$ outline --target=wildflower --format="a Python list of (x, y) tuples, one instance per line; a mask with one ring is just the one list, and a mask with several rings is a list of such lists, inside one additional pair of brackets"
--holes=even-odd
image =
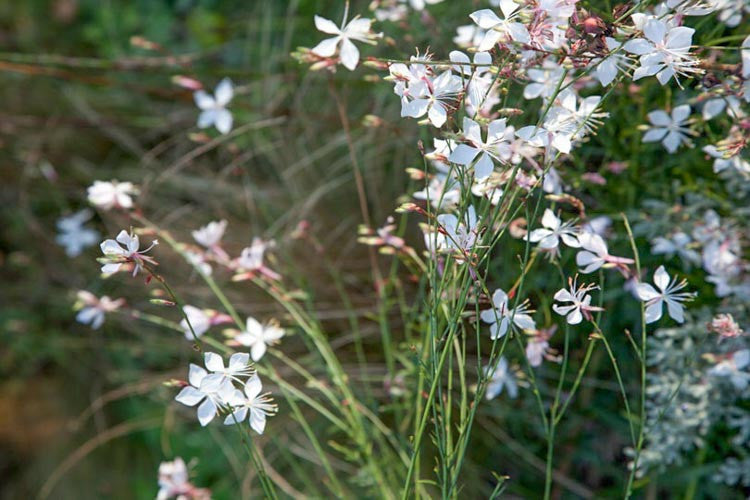
[(690, 114), (690, 105), (682, 105), (674, 108), (671, 113), (671, 116), (664, 111), (658, 110), (648, 113), (648, 118), (652, 125), (643, 136), (643, 142), (652, 142), (661, 141), (662, 145), (666, 148), (668, 152), (674, 153), (682, 143), (689, 143), (687, 136), (690, 131), (685, 125)]
[(163, 462), (159, 465), (158, 474), (158, 480), (159, 490), (155, 500), (168, 500), (174, 498), (178, 500), (210, 500), (210, 491), (202, 488), (196, 488), (189, 480), (188, 470), (185, 463), (182, 458), (178, 457), (171, 461)]
[(654, 282), (659, 291), (647, 283), (641, 283), (637, 285), (637, 292), (639, 299), (647, 303), (646, 312), (646, 323), (651, 323), (659, 320), (662, 315), (663, 305), (666, 301), (669, 315), (676, 321), (680, 323), (684, 323), (684, 307), (681, 302), (694, 299), (695, 293), (683, 292), (678, 292), (688, 284), (684, 279), (678, 283), (676, 278), (670, 282), (670, 278), (663, 266), (659, 266), (654, 275)]
[(745, 333), (735, 320), (731, 314), (717, 314), (708, 325), (708, 330), (717, 333), (719, 336), (719, 340), (723, 340), (729, 338), (736, 338), (744, 335)]
[(613, 256), (609, 254), (607, 246), (604, 240), (600, 235), (588, 232), (583, 232), (578, 235), (579, 242), (583, 249), (576, 254), (576, 262), (579, 267), (582, 267), (581, 272), (587, 274), (595, 271), (606, 265), (623, 269), (629, 264), (634, 262), (632, 259)]
[(89, 220), (93, 214), (90, 210), (84, 209), (66, 217), (58, 218), (57, 225), (59, 232), (56, 238), (57, 243), (65, 248), (66, 254), (70, 257), (74, 257), (80, 255), (84, 249), (97, 243), (100, 237), (98, 232), (84, 226), (85, 222)]
[(591, 311), (602, 311), (602, 307), (591, 306), (591, 296), (587, 293), (599, 287), (593, 284), (577, 286), (577, 277), (574, 279), (568, 278), (569, 289), (560, 289), (554, 296), (554, 300), (558, 302), (569, 303), (565, 305), (553, 304), (552, 308), (558, 314), (566, 317), (568, 324), (574, 325), (578, 324), (585, 318), (590, 321), (592, 317)]
[[(175, 398), (175, 400), (187, 406), (193, 406), (200, 404), (197, 411), (197, 416), (201, 426), (205, 426), (213, 420), (219, 409), (228, 406), (227, 402), (233, 400), (235, 389), (230, 380), (220, 375), (210, 374), (204, 369), (194, 364), (190, 364), (188, 378), (189, 385), (184, 386)], [(219, 356), (212, 353), (205, 353), (210, 355)]]
[(241, 423), (247, 418), (252, 429), (259, 434), (263, 434), (266, 423), (266, 417), (274, 415), (277, 410), (277, 406), (273, 404), (269, 393), (261, 394), (262, 384), (257, 374), (255, 374), (247, 380), (244, 386), (244, 396), (240, 391), (235, 390), (232, 403), (233, 412), (225, 418), (224, 425), (231, 425)]
[(580, 244), (576, 236), (578, 231), (571, 222), (562, 223), (560, 219), (550, 209), (546, 209), (541, 220), (543, 228), (539, 228), (532, 231), (527, 235), (527, 239), (533, 243), (538, 243), (540, 248), (544, 250), (557, 250), (561, 239), (567, 246), (574, 248), (579, 248)]
[(105, 210), (109, 210), (113, 208), (130, 209), (133, 205), (132, 195), (138, 194), (138, 191), (132, 183), (128, 182), (119, 182), (115, 180), (111, 181), (94, 181), (93, 185), (87, 188), (87, 196), (90, 203), (98, 208)]
[(643, 33), (646, 38), (639, 38), (627, 41), (622, 48), (626, 51), (640, 56), (640, 67), (636, 69), (633, 75), (633, 80), (637, 80), (643, 77), (655, 75), (660, 83), (664, 85), (675, 75), (686, 76), (690, 73), (700, 72), (695, 67), (699, 62), (689, 53), (694, 29), (682, 26), (671, 27), (664, 21), (653, 18), (645, 22), (643, 26)]
[(245, 330), (236, 335), (234, 339), (238, 344), (250, 348), (252, 360), (256, 362), (260, 360), (265, 353), (268, 345), (276, 343), (284, 334), (284, 330), (275, 323), (270, 323), (263, 325), (252, 317), (248, 317), (246, 321), (246, 326)]
[(426, 114), (433, 126), (440, 128), (445, 122), (451, 107), (451, 103), (463, 89), (461, 79), (448, 70), (433, 79), (424, 76), (421, 81), (410, 84), (410, 93), (413, 98), (410, 102), (402, 103), (401, 117), (419, 118)]
[(246, 353), (235, 353), (231, 355), (227, 367), (224, 366), (222, 357), (218, 354), (207, 351), (204, 355), (204, 363), (207, 370), (222, 377), (227, 380), (234, 380), (240, 382), (239, 378), (243, 376), (248, 376), (254, 373), (252, 366), (249, 361), (250, 355)]
[(453, 66), (454, 70), (462, 76), (467, 82), (466, 88), (467, 106), (467, 112), (471, 114), (477, 113), (483, 109), (489, 109), (497, 100), (492, 94), (491, 90), (495, 79), (491, 73), (490, 68), (492, 61), (491, 55), (487, 52), (479, 52), (475, 53), (473, 60), (475, 66), (469, 65), (469, 57), (461, 51), (450, 51), (449, 58), (452, 62), (459, 63)]
[(523, 330), (536, 330), (535, 322), (528, 313), (532, 312), (525, 301), (514, 309), (508, 306), (509, 297), (502, 289), (496, 289), (492, 296), (493, 307), (480, 313), (481, 320), (490, 325), (490, 338), (494, 340), (502, 337), (506, 334), (511, 322), (517, 327)]
[(117, 310), (125, 303), (124, 299), (111, 300), (107, 295), (98, 298), (90, 292), (81, 290), (77, 294), (77, 301), (73, 308), (78, 311), (76, 317), (76, 321), (83, 324), (90, 324), (91, 328), (96, 329), (101, 327), (105, 319), (106, 314)]
[(742, 158), (738, 152), (733, 153), (728, 150), (712, 145), (707, 145), (701, 149), (714, 159), (713, 168), (714, 173), (718, 173), (729, 169), (733, 169), (745, 175), (750, 175), (750, 162)]
[(217, 246), (222, 238), (227, 226), (227, 220), (222, 220), (220, 221), (214, 221), (199, 229), (192, 232), (192, 235), (196, 242), (205, 247), (211, 249)]
[(475, 207), (469, 206), (464, 215), (463, 220), (459, 220), (457, 216), (453, 214), (441, 214), (436, 218), (445, 236), (443, 243), (444, 244), (438, 248), (446, 250), (458, 250), (464, 252), (470, 251), (475, 245), (479, 232), (479, 220), (477, 217)]
[(470, 144), (459, 144), (449, 157), (449, 161), (466, 166), (470, 166), (478, 154), (480, 159), (474, 164), (474, 171), (476, 179), (484, 179), (492, 173), (494, 166), (493, 159), (502, 162), (506, 162), (512, 157), (509, 142), (513, 135), (513, 128), (506, 128), (506, 119), (493, 120), (488, 126), (487, 141), (483, 140), (479, 124), (465, 116), (463, 124), (463, 135)]
[(549, 340), (557, 329), (557, 325), (554, 325), (550, 328), (537, 330), (533, 332), (526, 345), (525, 354), (531, 367), (539, 367), (545, 358), (553, 362), (557, 360), (555, 356), (556, 351), (549, 346)]
[(517, 21), (520, 13), (519, 9), (519, 5), (512, 0), (504, 0), (500, 2), (500, 8), (504, 16), (504, 19), (499, 18), (491, 9), (483, 9), (470, 14), (470, 18), (481, 28), (487, 31), (483, 39), (477, 48), (480, 51), (487, 51), (493, 48), (500, 40), (509, 38), (514, 41), (522, 44), (531, 42), (528, 30), (525, 25)]
[(518, 396), (518, 388), (515, 377), (509, 368), (506, 358), (501, 356), (494, 368), (491, 368), (489, 365), (484, 367), (484, 373), (489, 379), (486, 389), (485, 396), (485, 400), (491, 400), (501, 394), (505, 387), (509, 396), (514, 399)]
[(340, 43), (340, 61), (348, 70), (354, 70), (359, 62), (360, 54), (358, 49), (351, 40), (375, 45), (375, 38), (383, 35), (371, 33), (371, 19), (361, 19), (356, 17), (347, 24), (345, 18), (340, 29), (331, 21), (316, 15), (314, 19), (316, 27), (321, 32), (336, 36), (324, 40), (310, 50), (315, 54), (321, 57), (330, 57), (334, 55)]
[(110, 275), (119, 271), (123, 263), (133, 263), (134, 267), (133, 276), (137, 275), (145, 263), (156, 265), (155, 259), (143, 254), (149, 251), (158, 244), (158, 240), (153, 240), (152, 244), (147, 248), (143, 250), (139, 249), (139, 239), (137, 235), (122, 230), (117, 236), (116, 240), (108, 239), (101, 243), (100, 247), (104, 257), (98, 259), (104, 264), (101, 269), (101, 272), (106, 275)]
[(595, 76), (604, 87), (612, 83), (620, 72), (624, 72), (631, 67), (631, 62), (629, 58), (618, 50), (622, 44), (613, 38), (609, 37), (604, 38), (607, 47), (608, 53), (605, 58), (598, 63), (595, 69)]
[(264, 258), (266, 250), (273, 247), (275, 244), (273, 240), (269, 241), (265, 241), (257, 237), (253, 239), (251, 246), (243, 249), (239, 258), (234, 261), (233, 265), (237, 269), (238, 273), (233, 280), (242, 280), (252, 277), (256, 272), (273, 280), (277, 280), (282, 279), (280, 275), (266, 266), (264, 263)]
[(707, 374), (719, 377), (727, 377), (737, 390), (744, 390), (750, 381), (750, 373), (744, 371), (750, 364), (750, 350), (746, 349), (742, 349), (734, 352), (711, 368)]
[(202, 129), (207, 128), (213, 125), (220, 133), (225, 134), (231, 130), (233, 122), (233, 118), (231, 113), (225, 108), (232, 99), (234, 94), (233, 84), (229, 78), (223, 78), (216, 87), (214, 97), (202, 90), (199, 90), (194, 93), (194, 100), (201, 112), (198, 118), (197, 126)]

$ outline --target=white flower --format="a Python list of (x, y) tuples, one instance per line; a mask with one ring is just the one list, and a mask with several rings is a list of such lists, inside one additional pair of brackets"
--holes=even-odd
[(690, 131), (685, 125), (690, 114), (690, 106), (686, 104), (675, 107), (671, 112), (671, 116), (664, 111), (658, 110), (648, 113), (648, 118), (652, 125), (643, 136), (643, 142), (655, 142), (660, 141), (667, 151), (673, 153), (677, 150), (682, 143), (689, 143), (687, 136)]
[(284, 335), (284, 330), (275, 324), (271, 323), (266, 325), (263, 325), (252, 317), (248, 317), (246, 321), (246, 329), (234, 337), (239, 344), (250, 348), (253, 361), (259, 361), (265, 353), (268, 345), (275, 343)]
[(158, 478), (159, 490), (156, 497), (157, 500), (166, 500), (175, 497), (180, 497), (191, 493), (194, 487), (189, 481), (188, 471), (185, 463), (179, 456), (173, 461), (160, 463), (158, 471)]
[(77, 294), (77, 301), (73, 308), (78, 311), (76, 317), (76, 321), (83, 324), (89, 324), (94, 329), (100, 328), (104, 322), (106, 313), (114, 312), (118, 309), (125, 303), (124, 299), (111, 300), (107, 295), (98, 298), (90, 292), (81, 290)]
[(226, 108), (227, 104), (232, 100), (234, 94), (233, 85), (229, 78), (225, 78), (220, 81), (215, 90), (214, 97), (202, 90), (194, 92), (194, 100), (201, 112), (198, 118), (197, 124), (200, 129), (207, 128), (213, 125), (220, 133), (225, 134), (231, 130), (233, 122), (232, 114)]
[(451, 108), (451, 103), (463, 89), (461, 79), (457, 76), (452, 74), (451, 70), (447, 70), (437, 77), (431, 80), (428, 76), (419, 81), (411, 84), (409, 88), (410, 94), (414, 99), (409, 102), (402, 102), (401, 117), (407, 116), (415, 118), (419, 118), (427, 114), (430, 121), (435, 127), (440, 128), (446, 122), (448, 113)]
[(195, 241), (201, 245), (209, 249), (217, 245), (223, 236), (227, 226), (227, 220), (222, 220), (220, 221), (214, 221), (199, 229), (192, 231), (192, 235)]
[(211, 326), (211, 319), (209, 315), (201, 309), (190, 305), (184, 305), (183, 311), (187, 317), (187, 321), (184, 317), (180, 322), (179, 326), (183, 331), (186, 339), (191, 341), (202, 336)]
[(606, 86), (613, 82), (619, 72), (623, 72), (631, 67), (631, 63), (630, 59), (619, 51), (616, 50), (620, 48), (621, 43), (610, 37), (605, 37), (605, 42), (609, 52), (606, 57), (599, 62), (595, 70), (595, 75), (602, 85)]
[(469, 65), (469, 57), (461, 51), (451, 51), (449, 55), (450, 60), (459, 64), (454, 65), (454, 70), (462, 76), (467, 83), (466, 87), (467, 109), (467, 113), (472, 114), (478, 113), (481, 109), (489, 109), (493, 103), (497, 102), (496, 92), (492, 91), (495, 78), (490, 71), (490, 66), (492, 62), (492, 56), (487, 52), (478, 52), (474, 54), (473, 63), (478, 66)]
[(442, 250), (457, 250), (467, 252), (473, 248), (476, 242), (478, 236), (480, 223), (477, 217), (475, 208), (470, 205), (467, 209), (462, 221), (455, 214), (442, 214), (437, 217), (438, 222), (446, 233), (442, 243), (438, 248)]
[(639, 299), (647, 303), (646, 312), (646, 323), (651, 323), (659, 320), (662, 316), (663, 304), (666, 303), (669, 315), (676, 321), (680, 323), (684, 322), (683, 306), (682, 302), (692, 299), (695, 295), (694, 293), (684, 292), (678, 292), (688, 284), (684, 279), (678, 283), (676, 278), (670, 282), (670, 278), (662, 264), (656, 271), (654, 275), (654, 282), (659, 291), (647, 283), (639, 283), (636, 289)]
[(128, 209), (133, 207), (132, 195), (138, 194), (138, 191), (132, 183), (128, 182), (119, 182), (114, 180), (112, 181), (94, 181), (94, 184), (87, 189), (87, 196), (90, 203), (100, 209), (107, 210), (114, 208)]
[(206, 369), (213, 373), (218, 375), (227, 380), (234, 380), (240, 382), (239, 378), (243, 376), (249, 376), (255, 372), (250, 363), (250, 355), (246, 353), (235, 353), (231, 355), (227, 367), (224, 366), (222, 357), (218, 354), (207, 351), (204, 355), (204, 362)]
[(728, 377), (737, 390), (744, 390), (750, 381), (750, 373), (743, 371), (750, 363), (750, 350), (746, 349), (742, 349), (732, 353), (728, 358), (721, 361), (708, 371), (709, 375), (720, 377)]
[(588, 274), (597, 270), (606, 265), (614, 267), (622, 267), (635, 262), (631, 259), (609, 255), (606, 243), (600, 235), (588, 232), (583, 232), (578, 235), (578, 239), (583, 249), (576, 254), (576, 262), (579, 267), (582, 267), (581, 272)]
[(664, 21), (653, 18), (646, 21), (643, 27), (643, 32), (646, 38), (639, 38), (627, 41), (622, 48), (626, 51), (640, 56), (640, 67), (633, 73), (633, 80), (637, 80), (643, 77), (655, 75), (662, 85), (666, 84), (673, 76), (688, 76), (688, 73), (695, 73), (701, 71), (696, 68), (698, 61), (689, 53), (694, 29), (682, 26), (671, 27)]
[(272, 403), (269, 393), (261, 394), (262, 386), (260, 379), (257, 374), (249, 378), (244, 386), (244, 396), (240, 391), (236, 390), (232, 402), (233, 412), (225, 418), (224, 425), (232, 425), (240, 423), (247, 419), (252, 429), (259, 434), (263, 434), (266, 423), (266, 417), (275, 414), (277, 409), (276, 405)]
[(273, 246), (273, 242), (263, 240), (257, 237), (253, 239), (251, 246), (243, 249), (240, 256), (237, 261), (237, 267), (244, 270), (249, 271), (257, 270), (263, 267), (265, 263), (263, 263), (265, 251)]
[(70, 257), (74, 257), (80, 255), (84, 249), (93, 245), (99, 241), (100, 237), (98, 232), (84, 226), (85, 222), (89, 220), (93, 214), (90, 210), (85, 209), (66, 217), (59, 218), (57, 222), (57, 227), (59, 232), (56, 238), (57, 243), (65, 248), (66, 254)]
[(733, 169), (742, 174), (746, 175), (750, 174), (750, 162), (749, 162), (741, 157), (739, 152), (735, 152), (732, 156), (727, 156), (731, 153), (714, 145), (708, 145), (701, 149), (714, 159), (713, 168), (714, 173), (718, 173), (728, 169)]
[(568, 324), (575, 325), (580, 323), (584, 317), (589, 320), (591, 319), (590, 311), (600, 311), (604, 309), (590, 305), (591, 301), (591, 296), (587, 294), (592, 290), (598, 289), (598, 286), (591, 284), (587, 285), (577, 286), (577, 281), (569, 279), (569, 289), (560, 289), (554, 296), (554, 300), (558, 302), (569, 303), (563, 305), (557, 304), (553, 304), (552, 308), (558, 314), (566, 317)]
[(359, 51), (352, 41), (353, 40), (371, 44), (375, 44), (374, 40), (380, 35), (371, 32), (371, 26), (372, 20), (368, 19), (354, 18), (348, 24), (344, 21), (341, 28), (337, 27), (334, 22), (316, 15), (314, 19), (316, 27), (321, 32), (334, 35), (334, 37), (324, 40), (310, 50), (315, 54), (321, 57), (330, 57), (334, 55), (340, 43), (341, 46), (340, 51), (340, 59), (342, 64), (349, 70), (354, 70), (359, 62), (360, 55)]
[(533, 243), (539, 243), (539, 248), (546, 250), (557, 249), (561, 240), (568, 246), (574, 248), (579, 248), (580, 244), (577, 238), (577, 231), (572, 222), (562, 223), (560, 219), (549, 209), (545, 209), (542, 219), (542, 224), (543, 228), (539, 228), (532, 231), (527, 235), (527, 239)]
[(514, 309), (508, 307), (508, 303), (509, 299), (506, 293), (501, 289), (496, 289), (492, 296), (493, 308), (485, 310), (480, 313), (481, 320), (490, 325), (490, 338), (494, 340), (502, 337), (506, 334), (511, 322), (517, 327), (523, 330), (535, 330), (536, 326), (534, 321), (528, 313), (533, 311), (528, 310), (528, 305), (524, 302)]
[(470, 18), (481, 28), (487, 30), (487, 32), (478, 47), (478, 51), (487, 51), (492, 49), (501, 39), (508, 38), (519, 43), (530, 43), (530, 35), (525, 25), (517, 21), (519, 17), (520, 11), (518, 11), (519, 5), (512, 0), (501, 0), (500, 7), (505, 19), (499, 18), (491, 9), (483, 9), (470, 14)]
[(233, 401), (235, 389), (230, 380), (221, 375), (212, 375), (202, 368), (190, 363), (188, 377), (189, 385), (185, 386), (175, 398), (175, 400), (187, 406), (194, 406), (202, 402), (197, 411), (197, 416), (201, 426), (206, 426), (216, 415), (219, 409), (228, 406), (228, 401)]
[(485, 399), (490, 400), (500, 395), (503, 389), (507, 388), (507, 394), (513, 399), (517, 397), (518, 393), (518, 387), (514, 375), (509, 369), (507, 359), (501, 356), (497, 364), (493, 370), (489, 365), (484, 367), (484, 374), (490, 378), (486, 388)]
[(100, 247), (104, 257), (100, 259), (104, 264), (101, 269), (102, 274), (109, 275), (118, 272), (123, 263), (134, 263), (134, 267), (133, 276), (135, 276), (143, 266), (144, 262), (154, 265), (156, 265), (154, 260), (144, 254), (158, 244), (158, 240), (153, 240), (152, 244), (147, 248), (143, 250), (139, 250), (139, 237), (133, 233), (129, 233), (122, 229), (121, 232), (117, 235), (116, 240), (108, 239), (101, 243)]
[(463, 135), (469, 144), (459, 144), (449, 157), (449, 161), (461, 165), (470, 166), (478, 154), (480, 159), (474, 164), (474, 174), (477, 179), (483, 179), (489, 176), (494, 168), (493, 159), (505, 163), (510, 159), (511, 155), (510, 141), (513, 137), (513, 129), (506, 127), (506, 118), (492, 121), (488, 126), (487, 137), (486, 141), (482, 139), (481, 129), (479, 124), (469, 118), (465, 117), (463, 123)]

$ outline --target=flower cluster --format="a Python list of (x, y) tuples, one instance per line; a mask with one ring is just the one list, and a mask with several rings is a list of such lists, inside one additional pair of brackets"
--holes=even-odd
[(204, 368), (190, 363), (188, 378), (175, 400), (187, 406), (198, 406), (197, 416), (201, 426), (206, 426), (220, 413), (226, 414), (224, 425), (233, 425), (248, 420), (250, 427), (259, 434), (263, 434), (266, 423), (266, 417), (276, 414), (277, 407), (273, 403), (269, 393), (261, 393), (262, 385), (259, 377), (250, 363), (250, 355), (246, 353), (234, 353), (225, 368), (221, 355), (207, 351), (204, 355)]

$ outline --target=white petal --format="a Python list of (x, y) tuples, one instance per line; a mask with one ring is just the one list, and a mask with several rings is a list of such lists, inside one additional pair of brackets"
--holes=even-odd
[(644, 39), (634, 39), (634, 40), (627, 41), (623, 47), (625, 51), (639, 55), (645, 54), (653, 50), (653, 45)]
[(225, 109), (216, 110), (215, 115), (214, 123), (216, 128), (220, 133), (225, 134), (231, 131), (233, 123), (233, 118), (231, 112)]
[(266, 422), (266, 417), (264, 413), (260, 411), (256, 410), (251, 410), (250, 417), (250, 424), (251, 428), (259, 434), (263, 434)]
[(195, 387), (200, 387), (202, 380), (207, 376), (207, 372), (201, 367), (197, 365), (191, 363), (189, 366), (188, 380), (191, 385)]
[(579, 324), (582, 320), (582, 315), (581, 310), (577, 308), (569, 314), (566, 319), (569, 324), (574, 325)]
[(480, 150), (471, 146), (464, 144), (459, 144), (454, 151), (450, 154), (449, 159), (450, 162), (459, 164), (460, 165), (470, 165)]
[(430, 101), (426, 99), (416, 99), (408, 103), (402, 105), (401, 116), (407, 116), (415, 118), (418, 118), (424, 115), (427, 111)]
[(214, 402), (210, 398), (206, 398), (206, 400), (198, 407), (197, 414), (201, 426), (205, 426), (212, 421), (217, 412), (217, 408)]
[(440, 128), (444, 124), (447, 119), (447, 113), (444, 107), (439, 102), (435, 102), (430, 108), (428, 112), (428, 116), (431, 122), (435, 127)]
[(340, 54), (340, 58), (342, 63), (346, 68), (350, 70), (354, 70), (358, 64), (360, 55), (358, 48), (347, 38), (343, 39)]
[(223, 360), (221, 356), (215, 353), (211, 352), (206, 352), (204, 355), (204, 364), (207, 369), (212, 372), (220, 372), (224, 370)]
[(245, 385), (244, 391), (247, 398), (251, 401), (255, 399), (261, 392), (262, 388), (262, 384), (260, 379), (257, 374), (248, 379)]
[(238, 408), (231, 414), (226, 417), (224, 421), (224, 425), (234, 425), (238, 424), (242, 422), (246, 419), (248, 410), (247, 407), (242, 406)]
[(194, 406), (200, 402), (204, 397), (205, 399), (205, 394), (195, 388), (190, 386), (185, 386), (175, 398), (175, 400), (187, 406)]
[(502, 21), (492, 10), (488, 9), (483, 9), (472, 13), (469, 17), (480, 27), (484, 29), (490, 29), (497, 25), (502, 23)]
[(654, 282), (661, 291), (665, 291), (669, 284), (670, 278), (663, 265), (662, 265), (654, 272)]
[(199, 109), (205, 110), (215, 107), (215, 102), (214, 98), (202, 90), (199, 90), (194, 93), (194, 100)]
[(265, 342), (259, 340), (252, 345), (251, 352), (252, 358), (254, 362), (260, 360), (265, 353), (267, 348)]
[(660, 141), (665, 137), (667, 133), (667, 129), (663, 128), (652, 128), (647, 131), (643, 136), (642, 141), (646, 143), (651, 142), (656, 142)]
[(209, 127), (215, 123), (216, 119), (216, 109), (208, 109), (200, 113), (198, 118), (197, 125), (201, 129)]
[(475, 178), (480, 179), (484, 179), (490, 176), (494, 169), (494, 164), (488, 154), (484, 153), (483, 152), (478, 162), (474, 165)]
[(322, 32), (329, 34), (339, 34), (340, 30), (336, 24), (329, 20), (321, 17), (315, 14), (314, 18), (314, 22), (317, 29)]
[(675, 107), (672, 112), (672, 121), (676, 123), (682, 123), (690, 116), (691, 110), (690, 106), (686, 104)]
[(658, 110), (650, 112), (647, 116), (649, 120), (653, 125), (661, 127), (667, 127), (672, 124), (672, 120), (669, 114), (662, 110)]
[(661, 295), (649, 284), (645, 283), (638, 283), (636, 286), (636, 293), (639, 299), (643, 301), (649, 301), (656, 298)]
[(663, 145), (668, 152), (673, 153), (678, 149), (680, 145), (682, 140), (682, 136), (678, 133), (671, 130), (662, 141)]
[(228, 369), (233, 372), (241, 371), (246, 368), (249, 364), (250, 355), (247, 353), (236, 353), (232, 355), (228, 363)]
[(679, 323), (684, 323), (684, 309), (682, 305), (678, 302), (672, 299), (668, 299), (666, 300), (669, 316)]
[(667, 32), (667, 25), (662, 21), (655, 19), (649, 19), (645, 24), (643, 28), (644, 35), (648, 38), (647, 39), (654, 43), (663, 42)]
[(335, 37), (323, 40), (317, 44), (314, 48), (311, 49), (311, 52), (321, 57), (330, 57), (334, 55), (339, 41), (340, 41), (340, 37)]
[(646, 323), (652, 323), (659, 320), (662, 315), (662, 300), (658, 300), (646, 308)]
[(234, 95), (233, 88), (233, 84), (229, 78), (223, 78), (217, 86), (215, 90), (215, 98), (217, 106), (222, 107), (226, 106), (230, 102)]

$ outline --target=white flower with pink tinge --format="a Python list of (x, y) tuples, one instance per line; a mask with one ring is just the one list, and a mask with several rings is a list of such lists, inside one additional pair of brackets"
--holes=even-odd
[(682, 302), (692, 300), (696, 294), (689, 292), (678, 292), (687, 285), (686, 279), (678, 282), (677, 279), (671, 280), (663, 265), (658, 268), (654, 274), (654, 281), (656, 288), (649, 284), (645, 283), (639, 283), (636, 289), (639, 299), (647, 303), (645, 314), (646, 316), (646, 323), (651, 323), (657, 321), (662, 317), (663, 306), (666, 302), (669, 316), (679, 323), (684, 323), (684, 307)]
[[(234, 396), (235, 389), (230, 380), (219, 374), (210, 374), (204, 369), (194, 364), (190, 364), (188, 377), (189, 385), (185, 386), (175, 398), (175, 400), (187, 406), (194, 406), (198, 405), (197, 416), (201, 426), (205, 426), (212, 421), (220, 409), (228, 406), (227, 401), (231, 401)], [(214, 353), (206, 353), (216, 355)]]
[(100, 247), (104, 257), (98, 259), (104, 264), (100, 271), (105, 275), (110, 275), (118, 272), (123, 264), (128, 263), (134, 263), (133, 277), (143, 268), (144, 263), (156, 265), (154, 259), (144, 254), (158, 244), (158, 240), (153, 240), (152, 244), (144, 250), (140, 250), (139, 237), (133, 233), (122, 230), (115, 239), (108, 239), (101, 243)]
[(568, 278), (569, 289), (560, 289), (554, 296), (554, 300), (563, 304), (553, 304), (552, 308), (558, 314), (566, 317), (567, 323), (573, 325), (579, 324), (585, 318), (591, 321), (591, 312), (596, 311), (603, 311), (602, 307), (591, 306), (591, 297), (588, 292), (598, 288), (598, 286), (591, 284), (579, 287), (577, 285), (577, 279)]
[(583, 250), (579, 251), (576, 256), (576, 263), (581, 268), (581, 272), (586, 274), (591, 273), (603, 267), (615, 267), (623, 270), (627, 268), (627, 265), (634, 263), (634, 259), (614, 256), (609, 254), (607, 246), (603, 238), (597, 234), (587, 232), (583, 232), (577, 236)]

